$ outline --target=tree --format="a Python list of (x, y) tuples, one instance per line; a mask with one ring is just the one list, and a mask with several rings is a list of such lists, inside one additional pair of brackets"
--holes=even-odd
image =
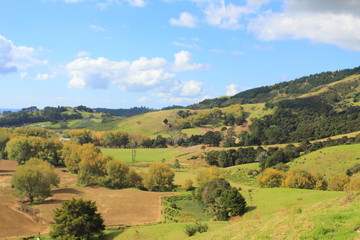
[(216, 200), (215, 204), (211, 205), (214, 209), (216, 213), (215, 218), (219, 220), (226, 220), (230, 217), (241, 215), (245, 213), (247, 204), (244, 198), (239, 192), (236, 188), (233, 187), (233, 188), (223, 191), (220, 196), (219, 199)]
[(73, 199), (62, 203), (61, 209), (56, 209), (54, 219), (54, 223), (50, 236), (57, 240), (63, 240), (67, 239), (76, 240), (92, 240), (101, 239), (102, 232), (105, 228), (101, 215), (97, 212), (97, 208), (95, 203), (88, 200), (77, 199)]
[(26, 196), (29, 200), (31, 204), (36, 197), (41, 198), (45, 198), (51, 196), (50, 187), (59, 185), (59, 179), (58, 175), (54, 171), (54, 167), (47, 162), (40, 159), (33, 158), (27, 161), (25, 165), (19, 166), (14, 174), (12, 179), (12, 183), (15, 189), (19, 192), (21, 196)]
[(285, 174), (282, 172), (275, 169), (269, 168), (267, 168), (259, 175), (257, 180), (260, 186), (263, 187), (270, 187), (268, 188), (280, 187), (285, 177)]
[(196, 175), (196, 179), (198, 183), (199, 186), (203, 186), (209, 182), (215, 179), (222, 178), (224, 178), (224, 174), (218, 167), (212, 166), (212, 167), (201, 169), (203, 170), (198, 171)]
[(147, 174), (144, 179), (144, 187), (151, 191), (171, 191), (174, 187), (173, 183), (175, 174), (174, 173), (168, 165), (164, 163), (155, 163), (150, 166), (150, 167)]
[(283, 183), (284, 187), (291, 188), (310, 189), (314, 189), (316, 185), (316, 180), (314, 176), (308, 172), (304, 170), (290, 170), (287, 175)]
[(329, 182), (328, 189), (332, 191), (343, 191), (345, 187), (345, 185), (349, 183), (350, 181), (350, 177), (344, 174), (340, 175), (338, 175), (332, 178)]

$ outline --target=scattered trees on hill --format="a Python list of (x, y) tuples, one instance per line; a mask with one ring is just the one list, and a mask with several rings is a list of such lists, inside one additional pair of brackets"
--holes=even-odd
[(175, 174), (174, 173), (168, 165), (164, 163), (153, 163), (150, 167), (147, 174), (145, 175), (144, 180), (144, 187), (149, 190), (152, 191), (170, 191), (174, 188), (174, 184), (173, 183)]
[(96, 240), (102, 238), (102, 232), (105, 228), (104, 222), (101, 216), (97, 211), (97, 208), (95, 202), (79, 199), (80, 200), (73, 199), (68, 201), (63, 202), (61, 208), (56, 210), (54, 216), (54, 224), (50, 233), (51, 238), (58, 240), (72, 239), (75, 240)]
[(23, 165), (18, 167), (12, 178), (12, 183), (15, 189), (19, 192), (21, 196), (26, 196), (31, 203), (37, 198), (43, 199), (51, 195), (50, 188), (59, 184), (59, 179), (58, 175), (54, 171), (54, 167), (47, 162), (40, 159), (32, 158)]

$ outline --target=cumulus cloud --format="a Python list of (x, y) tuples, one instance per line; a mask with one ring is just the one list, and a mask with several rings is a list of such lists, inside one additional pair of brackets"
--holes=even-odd
[(150, 92), (159, 94), (163, 97), (177, 96), (182, 97), (191, 97), (199, 95), (203, 91), (201, 87), (202, 83), (194, 81), (179, 81), (176, 76), (172, 71), (186, 71), (204, 69), (204, 64), (193, 63), (190, 53), (183, 51), (174, 55), (175, 59), (174, 63), (170, 63), (163, 58), (152, 58), (150, 59), (143, 57), (131, 62), (127, 61), (112, 61), (106, 58), (101, 57), (96, 59), (92, 59), (88, 57), (79, 58), (67, 64), (66, 69), (72, 78), (68, 83), (68, 88), (89, 89), (107, 89), (111, 84), (116, 86), (122, 91), (145, 92)]
[(37, 55), (35, 49), (29, 47), (21, 46), (15, 46), (12, 41), (7, 39), (0, 35), (0, 74), (5, 74), (9, 73), (16, 72), (20, 69), (25, 70), (32, 66), (46, 64), (48, 61), (41, 61), (35, 58)]
[(243, 28), (243, 24), (240, 23), (241, 17), (245, 16), (253, 12), (253, 10), (246, 6), (241, 6), (233, 4), (234, 3), (225, 4), (225, 0), (219, 1), (211, 1), (209, 5), (204, 10), (205, 15), (205, 19), (208, 24), (224, 29), (237, 30)]
[(332, 44), (345, 48), (360, 51), (360, 1), (346, 0), (341, 1), (333, 0), (320, 0), (316, 1), (308, 0), (299, 1), (291, 0), (284, 0), (285, 8), (284, 12), (279, 13), (267, 12), (256, 18), (251, 21), (248, 28), (260, 39), (266, 41), (288, 39), (308, 39), (317, 42)]
[(230, 84), (226, 86), (226, 95), (228, 96), (232, 96), (238, 93), (238, 86), (235, 84)]
[(204, 70), (209, 68), (210, 67), (206, 64), (198, 64), (193, 62), (191, 53), (190, 53), (186, 51), (182, 51), (174, 55), (175, 59), (175, 61), (173, 65), (173, 70), (176, 71), (180, 71), (199, 70)]
[(189, 13), (185, 12), (182, 12), (179, 17), (179, 19), (171, 18), (169, 22), (171, 25), (187, 27), (193, 28), (197, 27), (197, 23), (198, 21), (197, 17), (194, 16)]

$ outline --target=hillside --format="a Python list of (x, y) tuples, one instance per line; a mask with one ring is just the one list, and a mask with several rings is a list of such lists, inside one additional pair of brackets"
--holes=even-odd
[(196, 109), (200, 109), (216, 107), (223, 107), (238, 103), (242, 104), (247, 103), (259, 103), (279, 101), (279, 100), (296, 97), (316, 90), (319, 86), (333, 83), (344, 79), (352, 75), (360, 74), (360, 67), (348, 69), (337, 71), (332, 71), (320, 73), (302, 77), (288, 82), (283, 82), (269, 86), (265, 86), (252, 89), (241, 92), (231, 97), (224, 97), (212, 99), (208, 99), (196, 104), (189, 106), (189, 108)]
[(360, 144), (354, 144), (352, 145), (343, 145), (324, 148), (308, 154), (302, 156), (294, 160), (288, 164), (291, 169), (297, 169), (306, 170), (310, 172), (317, 171), (321, 174), (326, 176), (324, 177), (329, 180), (336, 175), (345, 174), (347, 169), (358, 163), (360, 165)]

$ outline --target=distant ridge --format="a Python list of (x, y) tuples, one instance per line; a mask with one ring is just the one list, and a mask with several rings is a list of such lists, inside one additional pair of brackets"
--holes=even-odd
[(16, 112), (21, 110), (19, 109), (14, 109), (0, 108), (0, 114), (3, 114), (3, 112), (7, 111)]

